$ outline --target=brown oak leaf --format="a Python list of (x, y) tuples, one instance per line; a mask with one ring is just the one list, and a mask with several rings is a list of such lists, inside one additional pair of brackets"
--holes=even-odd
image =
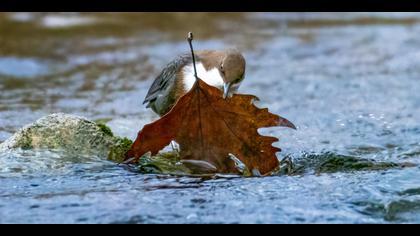
[(173, 140), (180, 145), (180, 157), (184, 160), (199, 160), (208, 162), (215, 166), (220, 173), (237, 173), (237, 169), (229, 154), (233, 155), (246, 165), (249, 170), (257, 170), (264, 175), (278, 167), (279, 162), (275, 154), (281, 148), (273, 147), (272, 143), (278, 141), (276, 137), (261, 136), (257, 130), (262, 127), (283, 126), (296, 129), (294, 125), (286, 119), (268, 112), (267, 108), (261, 109), (255, 106), (253, 102), (257, 97), (249, 95), (236, 94), (227, 99), (223, 99), (221, 91), (207, 84), (199, 79), (190, 91), (179, 99), (175, 106), (165, 115), (158, 120), (144, 126), (131, 148), (126, 154), (126, 160), (132, 158), (131, 162), (137, 161), (141, 156), (150, 151), (152, 155), (156, 154)]

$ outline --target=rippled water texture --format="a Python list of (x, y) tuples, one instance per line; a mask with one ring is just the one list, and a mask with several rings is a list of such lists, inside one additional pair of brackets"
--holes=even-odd
[[(0, 143), (22, 126), (50, 113), (62, 112), (85, 116), (91, 119), (107, 118), (114, 133), (134, 139), (138, 130), (145, 124), (157, 118), (141, 104), (149, 85), (164, 65), (178, 54), (187, 50), (186, 32), (194, 31), (196, 50), (235, 47), (243, 51), (247, 61), (246, 79), (239, 91), (258, 95), (261, 100), (260, 105), (293, 121), (298, 127), (297, 131), (275, 128), (262, 131), (281, 138), (277, 144), (283, 150), (278, 156), (282, 159), (287, 153), (297, 160), (305, 153), (319, 153), (330, 152), (382, 161), (420, 163), (420, 15), (416, 13), (266, 13), (230, 14), (174, 13), (154, 14), (148, 13), (76, 14), (2, 13), (0, 19)], [(23, 150), (16, 153), (0, 153), (0, 223), (199, 223), (382, 223), (393, 222), (420, 223), (420, 167), (371, 171), (343, 172), (257, 178), (198, 178), (139, 174), (117, 164), (92, 157), (66, 156), (54, 151), (35, 153)]]

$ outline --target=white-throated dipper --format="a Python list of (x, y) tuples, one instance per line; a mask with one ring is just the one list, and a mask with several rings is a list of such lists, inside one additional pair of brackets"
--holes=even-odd
[[(194, 74), (193, 62), (191, 53), (186, 53), (179, 56), (168, 64), (157, 77), (151, 86), (147, 94), (143, 103), (148, 103), (146, 107), (149, 107), (160, 116), (166, 115), (175, 104), (179, 98), (190, 90), (196, 81)], [(226, 50), (209, 50), (197, 51), (194, 53), (196, 62), (197, 76), (208, 84), (222, 90), (225, 98), (236, 92), (244, 78), (246, 64), (244, 58), (239, 51), (232, 49)]]

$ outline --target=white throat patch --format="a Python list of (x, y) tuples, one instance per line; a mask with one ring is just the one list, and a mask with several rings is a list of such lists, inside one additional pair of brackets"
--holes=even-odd
[[(201, 79), (208, 84), (223, 90), (223, 85), (224, 83), (222, 78), (217, 68), (214, 68), (208, 71), (205, 68), (202, 64), (203, 63), (196, 63), (197, 74), (200, 79)], [(189, 65), (184, 67), (183, 72), (184, 81), (183, 79), (184, 89), (187, 91), (189, 91), (195, 83), (196, 79), (194, 76), (194, 69), (192, 64)]]

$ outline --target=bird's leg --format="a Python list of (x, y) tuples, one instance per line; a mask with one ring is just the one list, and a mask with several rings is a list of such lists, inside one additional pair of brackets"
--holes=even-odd
[(176, 142), (175, 141), (171, 141), (170, 143), (172, 148), (172, 151), (177, 152), (175, 153), (179, 154), (179, 150), (180, 151)]

